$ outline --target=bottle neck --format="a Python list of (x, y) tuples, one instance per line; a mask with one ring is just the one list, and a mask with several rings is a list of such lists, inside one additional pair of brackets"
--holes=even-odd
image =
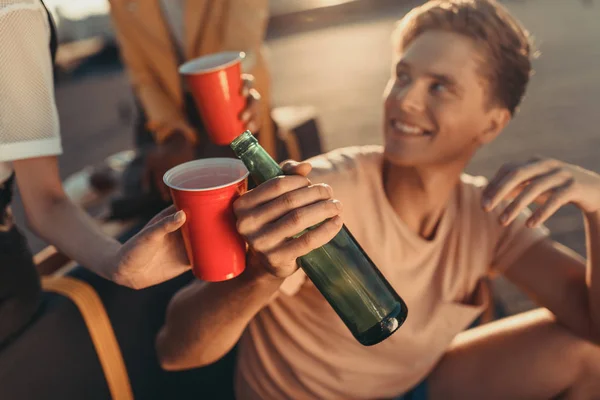
[(236, 154), (244, 164), (257, 184), (260, 184), (277, 176), (283, 175), (283, 172), (276, 162), (258, 143), (254, 142), (240, 149), (239, 153), (234, 149)]

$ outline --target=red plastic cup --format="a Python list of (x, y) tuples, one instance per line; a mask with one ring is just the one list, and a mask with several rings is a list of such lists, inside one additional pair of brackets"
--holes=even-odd
[(179, 68), (179, 72), (183, 75), (195, 101), (211, 141), (219, 145), (228, 145), (244, 131), (244, 126), (239, 117), (245, 106), (245, 99), (242, 95), (241, 62), (245, 57), (245, 52), (222, 52), (197, 58), (185, 63)]
[(215, 282), (231, 279), (241, 274), (245, 270), (246, 244), (237, 231), (235, 218), (232, 207), (234, 201), (247, 190), (248, 171), (241, 161), (231, 158), (210, 158), (185, 163), (175, 167), (166, 172), (163, 178), (164, 183), (169, 187), (176, 209), (185, 211), (186, 221), (182, 228), (182, 232), (187, 253), (192, 265), (194, 275), (201, 280)]

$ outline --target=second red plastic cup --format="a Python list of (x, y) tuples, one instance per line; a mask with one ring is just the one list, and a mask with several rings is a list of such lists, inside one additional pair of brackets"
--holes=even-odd
[(241, 63), (245, 56), (244, 52), (222, 52), (197, 58), (184, 64), (179, 68), (179, 72), (183, 75), (201, 116), (211, 141), (219, 145), (228, 145), (239, 135), (244, 131), (244, 126), (239, 117), (245, 106), (245, 99), (242, 94)]
[(199, 279), (213, 282), (231, 279), (241, 274), (245, 268), (246, 244), (237, 231), (235, 218), (232, 207), (234, 201), (247, 190), (247, 181), (248, 171), (241, 161), (230, 158), (211, 158), (188, 162), (175, 167), (165, 173), (163, 180), (170, 189), (173, 201), (177, 209), (186, 212), (186, 222), (182, 228), (182, 232), (187, 253), (193, 267), (194, 275)]

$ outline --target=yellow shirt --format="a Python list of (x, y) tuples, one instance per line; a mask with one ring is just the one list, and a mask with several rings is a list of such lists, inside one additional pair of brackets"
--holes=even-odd
[(257, 315), (249, 325), (240, 342), (236, 380), (237, 399), (363, 399), (390, 398), (402, 394), (425, 378), (442, 356), (454, 337), (469, 326), (486, 307), (486, 297), (481, 290), (481, 279), (510, 265), (531, 245), (547, 236), (546, 228), (529, 229), (525, 227), (526, 212), (506, 229), (498, 223), (499, 211), (488, 213), (481, 209), (481, 193), (486, 183), (485, 178), (463, 175), (443, 216), (434, 239), (429, 242), (409, 229), (397, 216), (388, 201), (382, 183), (383, 149), (375, 146), (342, 149), (313, 159), (312, 182), (324, 182), (332, 186), (335, 197), (344, 204), (344, 222), (393, 287), (406, 301), (409, 311), (405, 324), (388, 339), (374, 346), (364, 347), (357, 342), (323, 297), (300, 270), (282, 285), (282, 293)]

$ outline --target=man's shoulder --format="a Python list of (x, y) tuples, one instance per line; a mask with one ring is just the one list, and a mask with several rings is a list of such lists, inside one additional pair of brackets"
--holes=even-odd
[(310, 176), (314, 181), (328, 183), (342, 179), (354, 177), (368, 169), (375, 168), (380, 165), (383, 157), (383, 148), (380, 146), (370, 145), (368, 146), (354, 146), (337, 149), (321, 155), (312, 158), (306, 161), (311, 163), (313, 169)]

